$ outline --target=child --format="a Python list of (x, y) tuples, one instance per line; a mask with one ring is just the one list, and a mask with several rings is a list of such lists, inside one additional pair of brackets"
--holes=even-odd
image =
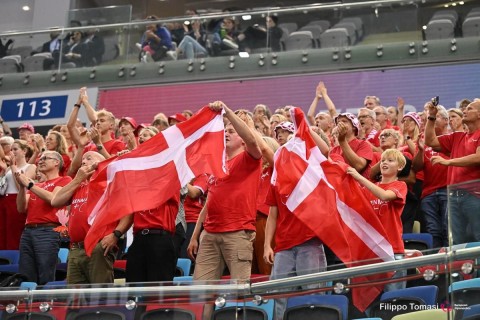
[[(387, 149), (382, 153), (380, 167), (382, 177), (380, 182), (376, 183), (371, 182), (360, 174), (353, 168), (347, 168), (348, 173), (369, 191), (366, 190), (366, 196), (370, 201), (375, 212), (378, 216), (388, 234), (388, 239), (393, 248), (396, 261), (404, 258), (404, 246), (402, 236), (402, 225), (401, 216), (405, 203), (407, 191), (406, 183), (402, 181), (398, 181), (398, 174), (404, 167), (406, 163), (405, 157), (399, 150), (393, 149)], [(384, 288), (384, 292), (405, 288), (406, 282), (397, 282), (388, 284)], [(395, 273), (394, 278), (398, 278), (406, 276), (406, 270), (400, 270)]]

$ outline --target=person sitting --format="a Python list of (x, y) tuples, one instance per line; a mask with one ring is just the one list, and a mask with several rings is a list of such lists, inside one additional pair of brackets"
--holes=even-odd
[(92, 26), (93, 27), (85, 32), (85, 43), (88, 48), (87, 52), (86, 63), (87, 66), (96, 66), (102, 63), (103, 56), (105, 52), (105, 45), (103, 37), (98, 34), (98, 30)]
[(196, 19), (190, 22), (191, 31), (185, 24), (186, 31), (184, 36), (182, 40), (178, 46), (177, 53), (183, 55), (188, 59), (193, 59), (199, 55), (207, 56), (208, 52), (206, 48), (206, 33), (202, 26), (200, 20)]
[(67, 63), (74, 63), (76, 67), (81, 67), (85, 66), (87, 55), (88, 47), (83, 41), (83, 33), (79, 31), (75, 31), (71, 37), (67, 45), (63, 47), (61, 53), (58, 51), (54, 51), (52, 54), (56, 67), (60, 64)]
[[(171, 34), (167, 28), (160, 25), (156, 23), (151, 23), (146, 26), (146, 30), (143, 35), (141, 41), (137, 46), (141, 48), (141, 59), (144, 58), (141, 61), (149, 62), (150, 60), (157, 61), (167, 56), (167, 52), (173, 49)], [(159, 19), (153, 15), (147, 17), (147, 20), (155, 21)]]
[(266, 27), (257, 25), (250, 26), (242, 33), (237, 37), (243, 43), (245, 51), (250, 51), (255, 49), (266, 48), (270, 51), (274, 52), (278, 52), (282, 50), (280, 41), (283, 34), (282, 29), (278, 27), (278, 17), (274, 16), (266, 16)]

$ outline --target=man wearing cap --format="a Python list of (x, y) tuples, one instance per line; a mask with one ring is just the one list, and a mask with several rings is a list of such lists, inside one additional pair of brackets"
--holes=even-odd
[(373, 152), (371, 147), (367, 142), (356, 138), (360, 129), (360, 125), (358, 119), (352, 113), (341, 113), (335, 118), (335, 122), (338, 133), (338, 141), (339, 145), (332, 148), (329, 155), (334, 161), (342, 161), (354, 168), (363, 175), (367, 177), (369, 173), (366, 169), (373, 158)]
[[(205, 205), (200, 214), (188, 248), (188, 255), (196, 261), (194, 280), (218, 280), (222, 275), (226, 265), (229, 269), (232, 279), (249, 279), (251, 274), (251, 267), (253, 255), (253, 244), (255, 237), (256, 211), (256, 203), (261, 172), (261, 162), (262, 154), (255, 135), (245, 122), (221, 101), (217, 101), (209, 105), (214, 110), (224, 110), (226, 119), (230, 122), (225, 125), (225, 142), (227, 161), (226, 165), (229, 173), (225, 178), (219, 179), (211, 177), (209, 183), (209, 194)], [(213, 309), (209, 305), (205, 307), (205, 315), (208, 320)], [(201, 232), (202, 224), (205, 229)]]
[(137, 136), (137, 132), (136, 130), (138, 126), (134, 118), (130, 117), (124, 117), (119, 121), (118, 128), (119, 126), (119, 131), (121, 136), (119, 140), (122, 140), (126, 145), (129, 150), (133, 150), (138, 144)]
[(24, 123), (24, 124), (17, 128), (19, 134), (19, 138), (22, 140), (29, 141), (29, 137), (33, 134), (35, 133), (34, 126), (29, 123)]
[(113, 267), (117, 246), (117, 242), (122, 235), (126, 232), (131, 223), (131, 215), (121, 219), (118, 225), (110, 225), (106, 228), (103, 239), (96, 245), (90, 257), (87, 257), (84, 246), (84, 240), (89, 229), (88, 219), (90, 212), (85, 211), (85, 205), (88, 199), (88, 189), (91, 175), (94, 173), (97, 163), (106, 159), (97, 152), (91, 151), (83, 153), (84, 146), (80, 146), (75, 156), (82, 159), (82, 166), (77, 172), (74, 179), (64, 187), (56, 193), (51, 202), (52, 206), (59, 207), (70, 205), (68, 228), (68, 234), (70, 238), (70, 252), (68, 261), (67, 276), (67, 284), (74, 284), (103, 283), (113, 283), (114, 278)]
[(28, 280), (36, 283), (42, 285), (50, 281), (54, 281), (60, 241), (60, 234), (53, 229), (61, 225), (56, 214), (58, 209), (51, 206), (51, 200), (60, 189), (71, 181), (71, 177), (61, 176), (59, 174), (63, 165), (63, 158), (58, 152), (52, 151), (45, 151), (39, 159), (38, 164), (38, 170), (46, 176), (46, 181), (36, 184), (30, 179), (22, 173), (16, 171), (15, 176), (19, 186), (19, 190), (17, 198), (17, 210), (21, 213), (26, 213), (27, 217), (25, 227), (20, 240), (20, 249), (19, 272), (27, 276)]
[(168, 116), (168, 121), (170, 126), (177, 125), (175, 124), (180, 123), (186, 121), (187, 119), (183, 114), (179, 113), (173, 115), (169, 117)]
[(291, 136), (294, 132), (294, 127), (293, 123), (288, 121), (285, 121), (280, 123), (276, 126), (274, 130), (276, 139), (280, 146), (284, 145), (289, 140)]
[[(462, 121), (468, 128), (468, 132), (455, 132), (439, 136), (435, 133), (435, 124), (439, 110), (432, 103), (428, 103), (428, 118), (425, 130), (425, 143), (436, 151), (442, 152), (450, 155), (451, 159), (445, 159), (440, 156), (433, 156), (430, 160), (433, 165), (438, 164), (443, 165), (448, 167), (448, 172), (447, 185), (463, 183), (480, 179), (480, 99), (476, 99), (466, 107)], [(453, 241), (454, 244), (464, 243), (472, 241), (480, 241), (480, 220), (478, 214), (478, 209), (480, 205), (480, 194), (477, 183), (465, 184), (459, 186), (451, 187), (449, 195), (449, 205), (450, 219)]]

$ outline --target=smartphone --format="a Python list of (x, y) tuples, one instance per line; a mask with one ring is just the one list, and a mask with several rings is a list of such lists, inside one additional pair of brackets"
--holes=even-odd
[(439, 102), (439, 96), (435, 96), (437, 97), (432, 98), (431, 101), (434, 106), (438, 106)]

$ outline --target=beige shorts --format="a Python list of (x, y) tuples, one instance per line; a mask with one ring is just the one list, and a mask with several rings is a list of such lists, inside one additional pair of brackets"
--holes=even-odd
[(245, 230), (231, 232), (217, 233), (210, 233), (204, 230), (200, 237), (199, 249), (196, 260), (194, 275), (194, 280), (215, 280), (220, 279), (226, 266), (228, 267), (232, 279), (249, 279), (251, 274), (251, 268), (253, 253), (253, 243), (256, 235), (255, 231)]

